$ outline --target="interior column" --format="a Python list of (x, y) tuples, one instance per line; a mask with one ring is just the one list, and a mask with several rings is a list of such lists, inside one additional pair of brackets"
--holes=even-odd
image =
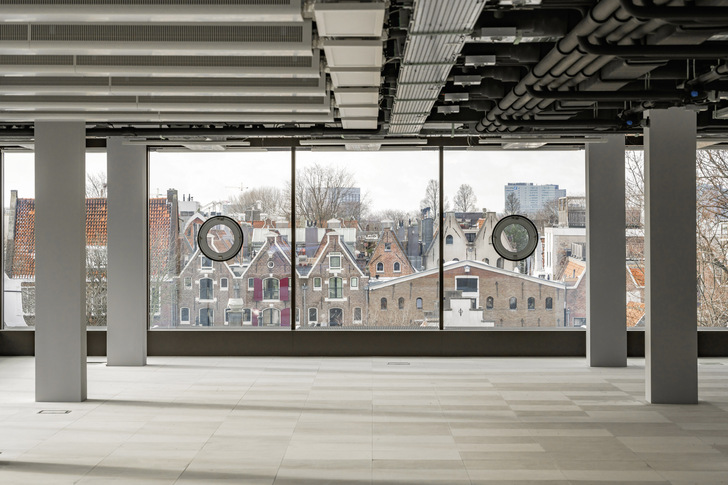
[(605, 143), (591, 143), (586, 145), (586, 195), (587, 259), (588, 263), (587, 278), (587, 360), (590, 367), (625, 367), (627, 361), (626, 306), (625, 253), (625, 141), (623, 135), (607, 135)]
[(36, 310), (35, 345), (36, 401), (76, 402), (85, 400), (87, 396), (86, 357), (87, 353), (86, 334), (86, 286), (85, 123), (81, 121), (35, 121), (35, 260)]
[(147, 352), (147, 233), (148, 223), (146, 146), (125, 144), (121, 137), (112, 137), (107, 140), (108, 206), (108, 233), (107, 364), (121, 366), (146, 366)]
[(696, 236), (696, 112), (681, 108), (648, 111), (649, 127), (645, 128), (645, 206), (646, 326), (645, 343), (646, 399), (653, 403), (680, 404), (697, 403), (698, 395), (697, 364)]

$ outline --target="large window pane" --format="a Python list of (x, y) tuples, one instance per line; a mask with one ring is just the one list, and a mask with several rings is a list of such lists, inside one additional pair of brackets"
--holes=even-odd
[(438, 328), (438, 283), (439, 273), (436, 258), (428, 262), (435, 239), (438, 205), (438, 155), (435, 151), (322, 152), (297, 152), (296, 183), (296, 211), (299, 229), (297, 235), (297, 302), (305, 319), (299, 323), (302, 329), (328, 327), (343, 328)]
[[(291, 327), (289, 288), (291, 272), (289, 239), (291, 234), (289, 200), (291, 152), (286, 150), (281, 152), (188, 153), (152, 152), (150, 156), (149, 245), (149, 283), (150, 289), (149, 320), (151, 328), (226, 328)], [(227, 215), (239, 223), (244, 235), (243, 249), (230, 260), (221, 263), (207, 258), (200, 251), (197, 238), (202, 225), (210, 216)], [(234, 236), (228, 227), (217, 225), (208, 232), (207, 242), (214, 251), (222, 253), (232, 246)]]
[[(571, 327), (586, 325), (586, 238), (585, 215), (584, 155), (582, 151), (562, 152), (477, 151), (445, 150), (444, 157), (445, 214), (444, 219), (444, 328), (535, 327)], [(504, 259), (495, 250), (491, 241), (494, 227), (501, 218), (511, 214), (525, 215), (536, 224), (539, 236), (536, 252), (525, 261), (515, 262)], [(514, 240), (520, 240), (520, 234), (508, 234)]]
[(33, 328), (35, 324), (35, 216), (34, 202), (35, 188), (34, 154), (27, 152), (4, 152), (2, 185), (3, 199), (3, 312), (3, 328)]
[[(5, 328), (35, 327), (35, 242), (34, 153), (9, 152), (4, 154), (3, 199), (4, 214), (3, 223), (4, 285), (3, 317)], [(107, 210), (106, 187), (106, 153), (86, 153), (86, 321), (89, 326), (106, 327), (107, 275)]]

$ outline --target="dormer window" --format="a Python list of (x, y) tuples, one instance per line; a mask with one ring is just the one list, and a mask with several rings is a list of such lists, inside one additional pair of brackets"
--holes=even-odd
[(446, 244), (451, 245), (453, 244), (453, 236), (451, 235), (447, 235), (445, 240)]
[(394, 272), (401, 272), (401, 264), (398, 262), (394, 262), (393, 269)]
[(213, 266), (212, 260), (203, 255), (202, 257), (201, 255), (201, 268), (212, 268)]
[(385, 251), (391, 251), (391, 243), (385, 243)]
[(384, 266), (382, 262), (378, 262), (376, 266), (376, 272), (379, 273), (383, 273), (384, 271)]

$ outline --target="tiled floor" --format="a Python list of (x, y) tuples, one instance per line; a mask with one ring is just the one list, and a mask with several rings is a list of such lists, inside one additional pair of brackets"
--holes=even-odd
[[(700, 404), (693, 406), (647, 405), (644, 400), (644, 361), (631, 359), (627, 369), (588, 369), (583, 359), (287, 358), (150, 358), (147, 368), (108, 367), (91, 357), (88, 369), (89, 401), (78, 403), (35, 403), (32, 358), (0, 358), (0, 484), (290, 484), (305, 485), (541, 483), (557, 484), (620, 483), (728, 484), (728, 359), (703, 359), (700, 366)], [(38, 414), (42, 410), (71, 410), (68, 414)]]

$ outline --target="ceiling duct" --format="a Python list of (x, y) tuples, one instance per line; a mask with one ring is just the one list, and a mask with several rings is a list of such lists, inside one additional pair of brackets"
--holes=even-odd
[(314, 9), (314, 13), (319, 36), (323, 38), (323, 47), (342, 124), (345, 129), (376, 129), (378, 125), (379, 99), (379, 90), (383, 53), (382, 35), (385, 11), (385, 4), (381, 2), (364, 3), (358, 2), (348, 2), (326, 3), (316, 2)]
[(435, 0), (415, 0), (403, 57), (397, 82), (397, 88), (390, 120), (389, 135), (416, 135), (422, 130), (425, 120), (430, 113), (466, 40), (471, 33), (485, 3), (484, 0), (451, 0), (446, 2)]

